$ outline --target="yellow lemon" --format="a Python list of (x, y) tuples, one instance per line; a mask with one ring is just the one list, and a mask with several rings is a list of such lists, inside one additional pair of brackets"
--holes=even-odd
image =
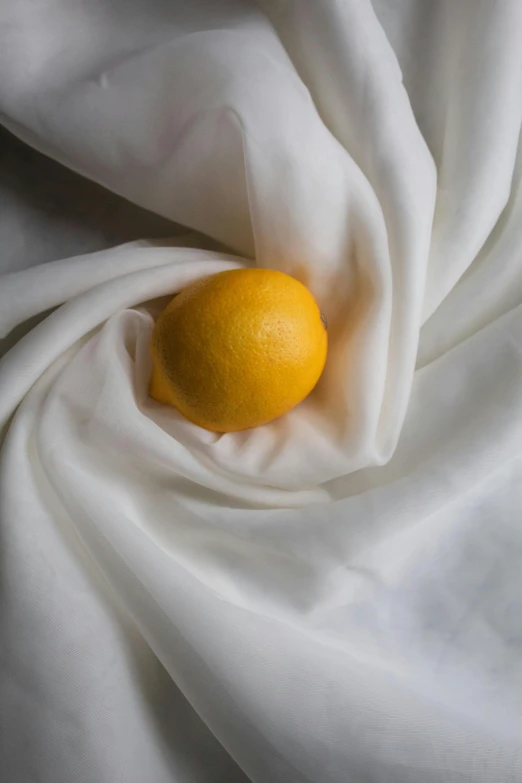
[(262, 425), (284, 414), (304, 399), (316, 385), (324, 367), (327, 351), (326, 323), (312, 295), (304, 285), (283, 272), (255, 268), (228, 271), (212, 275), (189, 286), (173, 299), (159, 317), (153, 330), (152, 343), (153, 370), (149, 391), (155, 400), (172, 406), (193, 423), (214, 432), (231, 432)]

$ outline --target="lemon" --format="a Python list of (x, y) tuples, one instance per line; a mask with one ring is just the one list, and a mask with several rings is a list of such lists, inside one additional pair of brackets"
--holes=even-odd
[(221, 433), (241, 430), (262, 425), (284, 414), (303, 400), (315, 386), (323, 370), (327, 353), (326, 322), (309, 290), (297, 280), (282, 272), (258, 268), (222, 272), (196, 282), (175, 296), (158, 318), (153, 331), (152, 344), (153, 371), (148, 392), (156, 401), (173, 406), (187, 419), (205, 429)]

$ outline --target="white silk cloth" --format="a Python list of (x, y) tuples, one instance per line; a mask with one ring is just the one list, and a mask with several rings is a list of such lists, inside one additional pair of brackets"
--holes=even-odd
[[(197, 233), (171, 240), (139, 241), (6, 274), (0, 279), (0, 328), (3, 336), (26, 332), (0, 363), (0, 494), (3, 614), (0, 707), (5, 783), (240, 783), (518, 783), (522, 778), (522, 150), (522, 2), (516, 0), (261, 0), (4, 0), (0, 5), (0, 121), (24, 142), (119, 195)], [(147, 397), (153, 317), (173, 293), (206, 274), (253, 263), (286, 271), (308, 284), (329, 320), (330, 347), (326, 370), (315, 393), (293, 412), (264, 428), (220, 436), (201, 430)]]

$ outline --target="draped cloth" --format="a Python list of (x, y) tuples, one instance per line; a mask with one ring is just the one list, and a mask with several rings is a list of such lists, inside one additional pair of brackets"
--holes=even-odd
[[(8, 783), (245, 783), (515, 783), (522, 779), (522, 255), (522, 2), (512, 0), (84, 0), (4, 0), (0, 5), (0, 122), (25, 143), (129, 201), (185, 228), (183, 236), (143, 238), (111, 248), (10, 271), (0, 278), (0, 330), (11, 346), (0, 362), (0, 472), (2, 651), (0, 707), (2, 761)], [(286, 416), (258, 429), (221, 436), (202, 430), (148, 397), (149, 343), (155, 316), (173, 294), (207, 274), (253, 264), (285, 271), (307, 284), (329, 320), (329, 356), (321, 382), (307, 401)]]

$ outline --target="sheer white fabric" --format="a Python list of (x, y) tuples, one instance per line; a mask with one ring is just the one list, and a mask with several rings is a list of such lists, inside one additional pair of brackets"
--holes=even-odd
[[(521, 627), (522, 387), (521, 163), (518, 148), (522, 114), (522, 5), (518, 1), (312, 0), (170, 0), (20, 0), (0, 6), (0, 118), (6, 127), (32, 146), (139, 205), (205, 236), (136, 242), (7, 274), (0, 281), (0, 329), (4, 337), (33, 317), (52, 311), (6, 353), (0, 364), (0, 419), (4, 433), (0, 464), (5, 629), (2, 712), (5, 760), (11, 779), (90, 783), (188, 781), (451, 783), (466, 780), (505, 783), (522, 779)], [(205, 274), (252, 263), (286, 270), (310, 286), (329, 320), (330, 348), (325, 374), (313, 395), (289, 415), (261, 429), (220, 436), (203, 431), (147, 397), (152, 318), (172, 294)], [(177, 686), (176, 709), (158, 710), (158, 690), (171, 694)]]

